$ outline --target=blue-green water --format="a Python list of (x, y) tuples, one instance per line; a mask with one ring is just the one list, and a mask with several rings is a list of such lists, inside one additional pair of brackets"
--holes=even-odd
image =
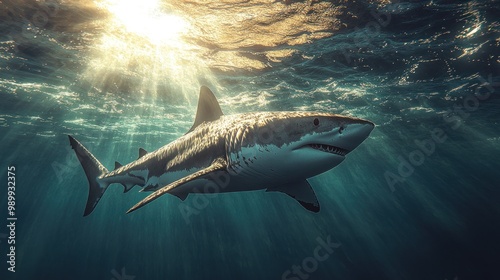
[[(499, 167), (500, 149), (499, 6), (497, 1), (402, 1), (308, 2), (296, 1), (158, 2), (158, 11), (143, 18), (148, 1), (125, 12), (106, 2), (8, 1), (0, 1), (0, 82), (1, 192), (0, 263), (1, 279), (357, 279), (500, 279), (500, 210)], [(186, 219), (178, 208), (183, 203), (175, 196), (165, 196), (131, 215), (124, 212), (147, 195), (135, 190), (123, 195), (123, 187), (112, 184), (91, 216), (82, 217), (88, 193), (86, 177), (68, 143), (67, 134), (75, 135), (109, 169), (118, 161), (124, 164), (136, 159), (139, 146), (151, 152), (182, 135), (192, 126), (198, 91), (202, 83), (212, 87), (226, 114), (256, 111), (301, 110), (332, 112), (366, 118), (378, 125), (369, 138), (339, 166), (310, 180), (323, 209), (317, 214), (310, 213), (284, 194), (257, 192), (210, 195), (200, 211)], [(15, 273), (8, 272), (7, 167), (16, 167)], [(335, 248), (319, 261), (315, 256), (320, 240), (335, 242)], [(179, 16), (183, 22), (161, 17), (166, 14)], [(184, 202), (194, 207), (197, 202), (192, 196)]]

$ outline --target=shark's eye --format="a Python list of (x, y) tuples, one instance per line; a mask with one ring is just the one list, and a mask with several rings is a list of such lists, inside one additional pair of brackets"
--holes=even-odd
[(343, 134), (342, 133), (345, 128), (346, 127), (342, 126), (339, 128), (339, 134)]
[(317, 118), (315, 118), (313, 122), (315, 126), (318, 126), (319, 124), (319, 119)]

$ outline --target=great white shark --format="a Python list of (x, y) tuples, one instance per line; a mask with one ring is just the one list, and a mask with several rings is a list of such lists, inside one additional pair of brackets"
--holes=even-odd
[(178, 197), (184, 201), (191, 192), (196, 194), (261, 190), (284, 192), (296, 200), (309, 211), (318, 212), (320, 208), (318, 200), (307, 179), (331, 169), (341, 163), (347, 155), (362, 143), (369, 135), (375, 126), (372, 122), (357, 118), (328, 113), (310, 112), (261, 112), (230, 115), (224, 115), (216, 98), (209, 88), (202, 86), (200, 92), (197, 111), (193, 126), (187, 133), (174, 141), (150, 153), (140, 147), (138, 159), (126, 165), (122, 165), (115, 161), (115, 170), (109, 171), (78, 141), (69, 134), (69, 140), (83, 168), (89, 183), (89, 195), (83, 216), (89, 215), (94, 209), (110, 184), (121, 183), (126, 193), (137, 185), (142, 187), (142, 191), (153, 192), (126, 212), (130, 213), (167, 193)]

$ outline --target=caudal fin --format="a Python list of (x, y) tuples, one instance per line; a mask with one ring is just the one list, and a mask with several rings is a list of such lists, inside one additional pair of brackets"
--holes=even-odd
[(72, 136), (68, 135), (71, 147), (74, 149), (77, 156), (84, 170), (88, 180), (89, 184), (89, 194), (84, 214), (85, 217), (90, 214), (96, 206), (98, 202), (104, 193), (107, 188), (109, 184), (103, 183), (99, 181), (99, 177), (109, 172), (84, 146), (74, 138)]

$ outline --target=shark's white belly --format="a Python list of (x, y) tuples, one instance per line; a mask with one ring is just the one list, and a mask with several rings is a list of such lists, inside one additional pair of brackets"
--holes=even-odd
[[(169, 193), (180, 197), (184, 197), (188, 194), (193, 193), (198, 194), (232, 192), (265, 189), (267, 186), (258, 183), (259, 180), (252, 180), (258, 178), (250, 178), (236, 174), (231, 174), (226, 171), (219, 171), (209, 174), (206, 178), (194, 180), (169, 191)], [(194, 168), (192, 169), (165, 173), (159, 177), (152, 177), (147, 181), (150, 183), (158, 183), (160, 188), (180, 179), (199, 171), (199, 169)]]
[[(196, 179), (184, 184), (169, 191), (168, 193), (184, 198), (191, 193), (199, 194), (249, 191), (265, 189), (288, 184), (304, 180), (317, 174), (318, 169), (329, 169), (340, 163), (344, 159), (339, 157), (332, 160), (332, 155), (325, 153), (316, 155), (316, 160), (320, 167), (309, 164), (305, 165), (294, 157), (305, 157), (300, 152), (292, 153), (283, 148), (272, 145), (261, 146), (257, 145), (251, 147), (244, 147), (237, 153), (229, 154), (230, 166), (225, 170), (213, 172), (202, 178)], [(169, 184), (194, 173), (201, 170), (201, 168), (191, 168), (193, 169), (171, 172), (167, 172), (158, 177), (150, 177), (146, 185), (157, 185), (161, 188)], [(157, 189), (150, 189), (153, 191)]]

